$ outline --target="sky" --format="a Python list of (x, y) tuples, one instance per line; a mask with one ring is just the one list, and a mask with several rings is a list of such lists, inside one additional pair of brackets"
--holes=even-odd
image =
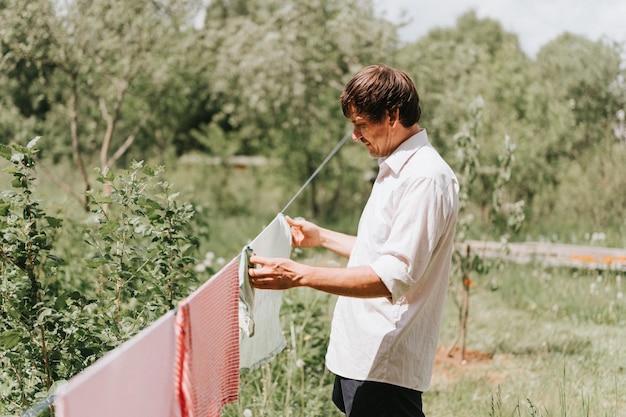
[(403, 41), (415, 41), (435, 27), (454, 27), (458, 17), (469, 10), (474, 10), (479, 18), (491, 18), (499, 21), (505, 30), (517, 34), (522, 48), (529, 56), (534, 57), (541, 47), (566, 31), (572, 33), (584, 36), (593, 41), (606, 37), (619, 42), (626, 42), (626, 0), (428, 0), (374, 0), (377, 12), (394, 22), (411, 19), (410, 23), (398, 32)]

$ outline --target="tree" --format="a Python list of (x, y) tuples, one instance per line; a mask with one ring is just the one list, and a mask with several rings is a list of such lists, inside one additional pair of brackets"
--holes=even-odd
[[(218, 110), (202, 130), (205, 143), (213, 150), (220, 147), (223, 142), (213, 141), (217, 131), (222, 131), (227, 143), (240, 145), (229, 148), (231, 153), (260, 153), (277, 157), (283, 161), (282, 167), (292, 181), (304, 182), (347, 130), (337, 100), (346, 79), (363, 66), (384, 59), (386, 51), (396, 43), (395, 32), (390, 24), (374, 18), (371, 1), (353, 0), (333, 1), (325, 0), (285, 2), (274, 0), (265, 1), (214, 2), (209, 5), (205, 26), (204, 44), (215, 60), (207, 77), (207, 88)], [(353, 162), (338, 155), (320, 175), (326, 186), (322, 190), (313, 183), (307, 190), (309, 210), (316, 216), (332, 216), (337, 206), (351, 202), (344, 190), (357, 181), (349, 175)], [(345, 24), (359, 20), (360, 25)], [(361, 30), (367, 24), (368, 30)]]
[[(460, 278), (460, 282), (451, 281), (450, 289), (459, 312), (457, 334), (448, 351), (448, 356), (453, 356), (452, 352), (460, 342), (460, 359), (465, 361), (467, 331), (470, 305), (470, 291), (475, 285), (471, 278), (474, 273), (483, 274), (498, 263), (483, 259), (475, 254), (471, 245), (467, 240), (471, 230), (476, 224), (471, 202), (476, 201), (475, 193), (485, 194), (490, 201), (487, 217), (488, 225), (482, 228), (492, 236), (496, 234), (504, 249), (512, 236), (519, 231), (524, 220), (524, 201), (509, 201), (505, 192), (506, 187), (511, 179), (511, 171), (515, 147), (506, 135), (504, 139), (496, 163), (492, 165), (482, 157), (478, 138), (482, 129), (483, 100), (479, 96), (472, 104), (468, 112), (469, 119), (463, 127), (455, 136), (456, 153), (459, 166), (457, 173), (460, 185), (459, 206), (459, 216), (453, 260), (455, 267), (453, 275)], [(478, 180), (492, 185), (488, 188), (475, 186)]]
[[(474, 12), (468, 12), (457, 19), (456, 27), (435, 29), (413, 44), (406, 45), (398, 55), (399, 64), (414, 76), (420, 93), (423, 111), (421, 125), (428, 130), (434, 144), (457, 169), (455, 155), (458, 150), (453, 139), (473, 106), (477, 97), (481, 97), (481, 132), (476, 136), (481, 152), (480, 158), (484, 166), (496, 166), (501, 150), (502, 137), (509, 136), (516, 143), (527, 141), (524, 126), (528, 105), (525, 91), (530, 82), (530, 61), (520, 49), (517, 36), (505, 31), (497, 21), (490, 19), (479, 19)], [(488, 224), (489, 211), (492, 205), (491, 192), (494, 186), (495, 176), (479, 172), (472, 186), (477, 189), (472, 194), (471, 205), (479, 208), (484, 222)], [(525, 199), (509, 184), (510, 199)]]
[[(536, 66), (537, 80), (532, 88), (533, 112), (529, 116), (528, 129), (539, 139), (533, 142), (535, 157), (552, 180), (552, 186), (537, 191), (537, 200), (533, 207), (533, 217), (554, 221), (554, 213), (577, 213), (560, 220), (577, 219), (564, 228), (620, 228), (624, 214), (623, 206), (619, 207), (619, 193), (612, 192), (619, 182), (615, 179), (626, 177), (626, 170), (613, 159), (622, 153), (614, 129), (620, 109), (626, 108), (626, 97), (623, 86), (625, 71), (622, 49), (618, 44), (602, 41), (591, 41), (582, 37), (565, 33), (543, 47), (538, 53)], [(613, 209), (607, 211), (599, 210), (600, 206)], [(597, 180), (593, 184), (589, 183), (590, 178)]]
[[(157, 111), (159, 99), (168, 94), (167, 85), (174, 76), (172, 69), (176, 68), (178, 41), (194, 34), (189, 29), (190, 15), (197, 9), (199, 2), (191, 0), (157, 1), (142, 0), (133, 2), (79, 0), (68, 2), (55, 2), (48, 0), (36, 0), (27, 2), (9, 1), (1, 11), (3, 21), (8, 22), (12, 29), (1, 32), (5, 58), (2, 63), (8, 74), (17, 74), (20, 67), (34, 68), (44, 102), (50, 110), (40, 110), (45, 118), (43, 126), (49, 136), (57, 138), (55, 147), (46, 151), (50, 153), (64, 153), (65, 147), (71, 144), (73, 159), (83, 184), (83, 191), (92, 188), (86, 166), (92, 162), (91, 155), (97, 152), (100, 169), (108, 170), (136, 143)], [(83, 193), (73, 193), (87, 208), (88, 202)]]
[[(619, 125), (618, 112), (624, 108), (624, 79), (623, 46), (606, 41), (592, 42), (579, 36), (564, 34), (542, 48), (534, 62), (521, 51), (517, 36), (505, 32), (498, 22), (488, 19), (478, 19), (472, 11), (458, 18), (456, 27), (433, 30), (415, 43), (406, 45), (398, 55), (398, 63), (416, 78), (423, 103), (423, 124), (429, 131), (435, 144), (449, 160), (453, 150), (452, 139), (472, 100), (479, 95), (483, 98), (482, 125), (480, 136), (481, 158), (492, 165), (497, 163), (501, 138), (508, 134), (516, 145), (516, 159), (506, 191), (511, 201), (524, 200), (526, 217), (533, 220), (525, 223), (525, 227), (540, 231), (542, 223), (554, 224), (552, 214), (557, 206), (578, 204), (576, 196), (586, 192), (580, 188), (572, 195), (576, 179), (566, 167), (579, 163), (587, 165), (596, 151), (606, 154), (611, 152)], [(491, 202), (489, 198), (490, 177), (481, 177), (472, 185), (484, 191), (475, 193), (473, 203), (482, 208), (482, 216), (486, 223)], [(600, 171), (607, 167), (587, 166), (586, 170)], [(569, 191), (567, 196), (561, 193), (566, 182)], [(593, 214), (586, 212), (583, 218), (591, 218)]]

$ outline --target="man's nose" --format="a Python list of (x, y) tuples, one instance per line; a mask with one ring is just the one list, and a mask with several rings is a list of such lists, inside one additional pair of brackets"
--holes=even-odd
[(354, 142), (358, 142), (361, 140), (362, 136), (360, 129), (355, 127), (353, 130), (352, 137), (352, 138)]

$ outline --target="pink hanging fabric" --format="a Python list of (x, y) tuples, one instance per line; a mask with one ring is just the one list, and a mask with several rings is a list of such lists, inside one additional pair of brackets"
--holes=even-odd
[(188, 306), (179, 306), (176, 316), (175, 324), (176, 336), (176, 347), (177, 345), (174, 380), (176, 400), (179, 408), (179, 413), (172, 417), (184, 416), (193, 417), (193, 412), (188, 408), (192, 404), (188, 346), (191, 346), (188, 318), (189, 315)]
[(220, 417), (223, 405), (236, 401), (238, 397), (239, 379), (239, 327), (238, 323), (239, 293), (238, 262), (236, 257), (186, 299), (180, 302), (176, 318), (176, 338), (177, 344), (174, 382), (180, 417)]
[(134, 337), (105, 355), (89, 367), (69, 380), (67, 384), (58, 389), (55, 399), (56, 417), (170, 417), (174, 408), (173, 393), (174, 387), (172, 372), (174, 368), (175, 346), (174, 313), (170, 311)]

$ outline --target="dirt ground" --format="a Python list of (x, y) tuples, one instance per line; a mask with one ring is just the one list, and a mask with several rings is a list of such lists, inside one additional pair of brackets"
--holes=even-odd
[(461, 357), (461, 351), (457, 346), (451, 350), (450, 347), (440, 346), (437, 351), (435, 362), (435, 368), (433, 373), (432, 382), (433, 388), (443, 388), (460, 380), (464, 375), (477, 372), (481, 374), (487, 373), (494, 383), (497, 383), (500, 378), (489, 373), (489, 369), (493, 359), (493, 355), (489, 353), (475, 350), (466, 350), (464, 358)]
[(448, 347), (442, 346), (438, 348), (436, 358), (436, 366), (450, 365), (456, 367), (483, 365), (491, 363), (493, 356), (489, 353), (472, 350), (466, 350), (464, 357), (462, 359), (461, 349), (457, 347), (453, 348), (450, 352)]

